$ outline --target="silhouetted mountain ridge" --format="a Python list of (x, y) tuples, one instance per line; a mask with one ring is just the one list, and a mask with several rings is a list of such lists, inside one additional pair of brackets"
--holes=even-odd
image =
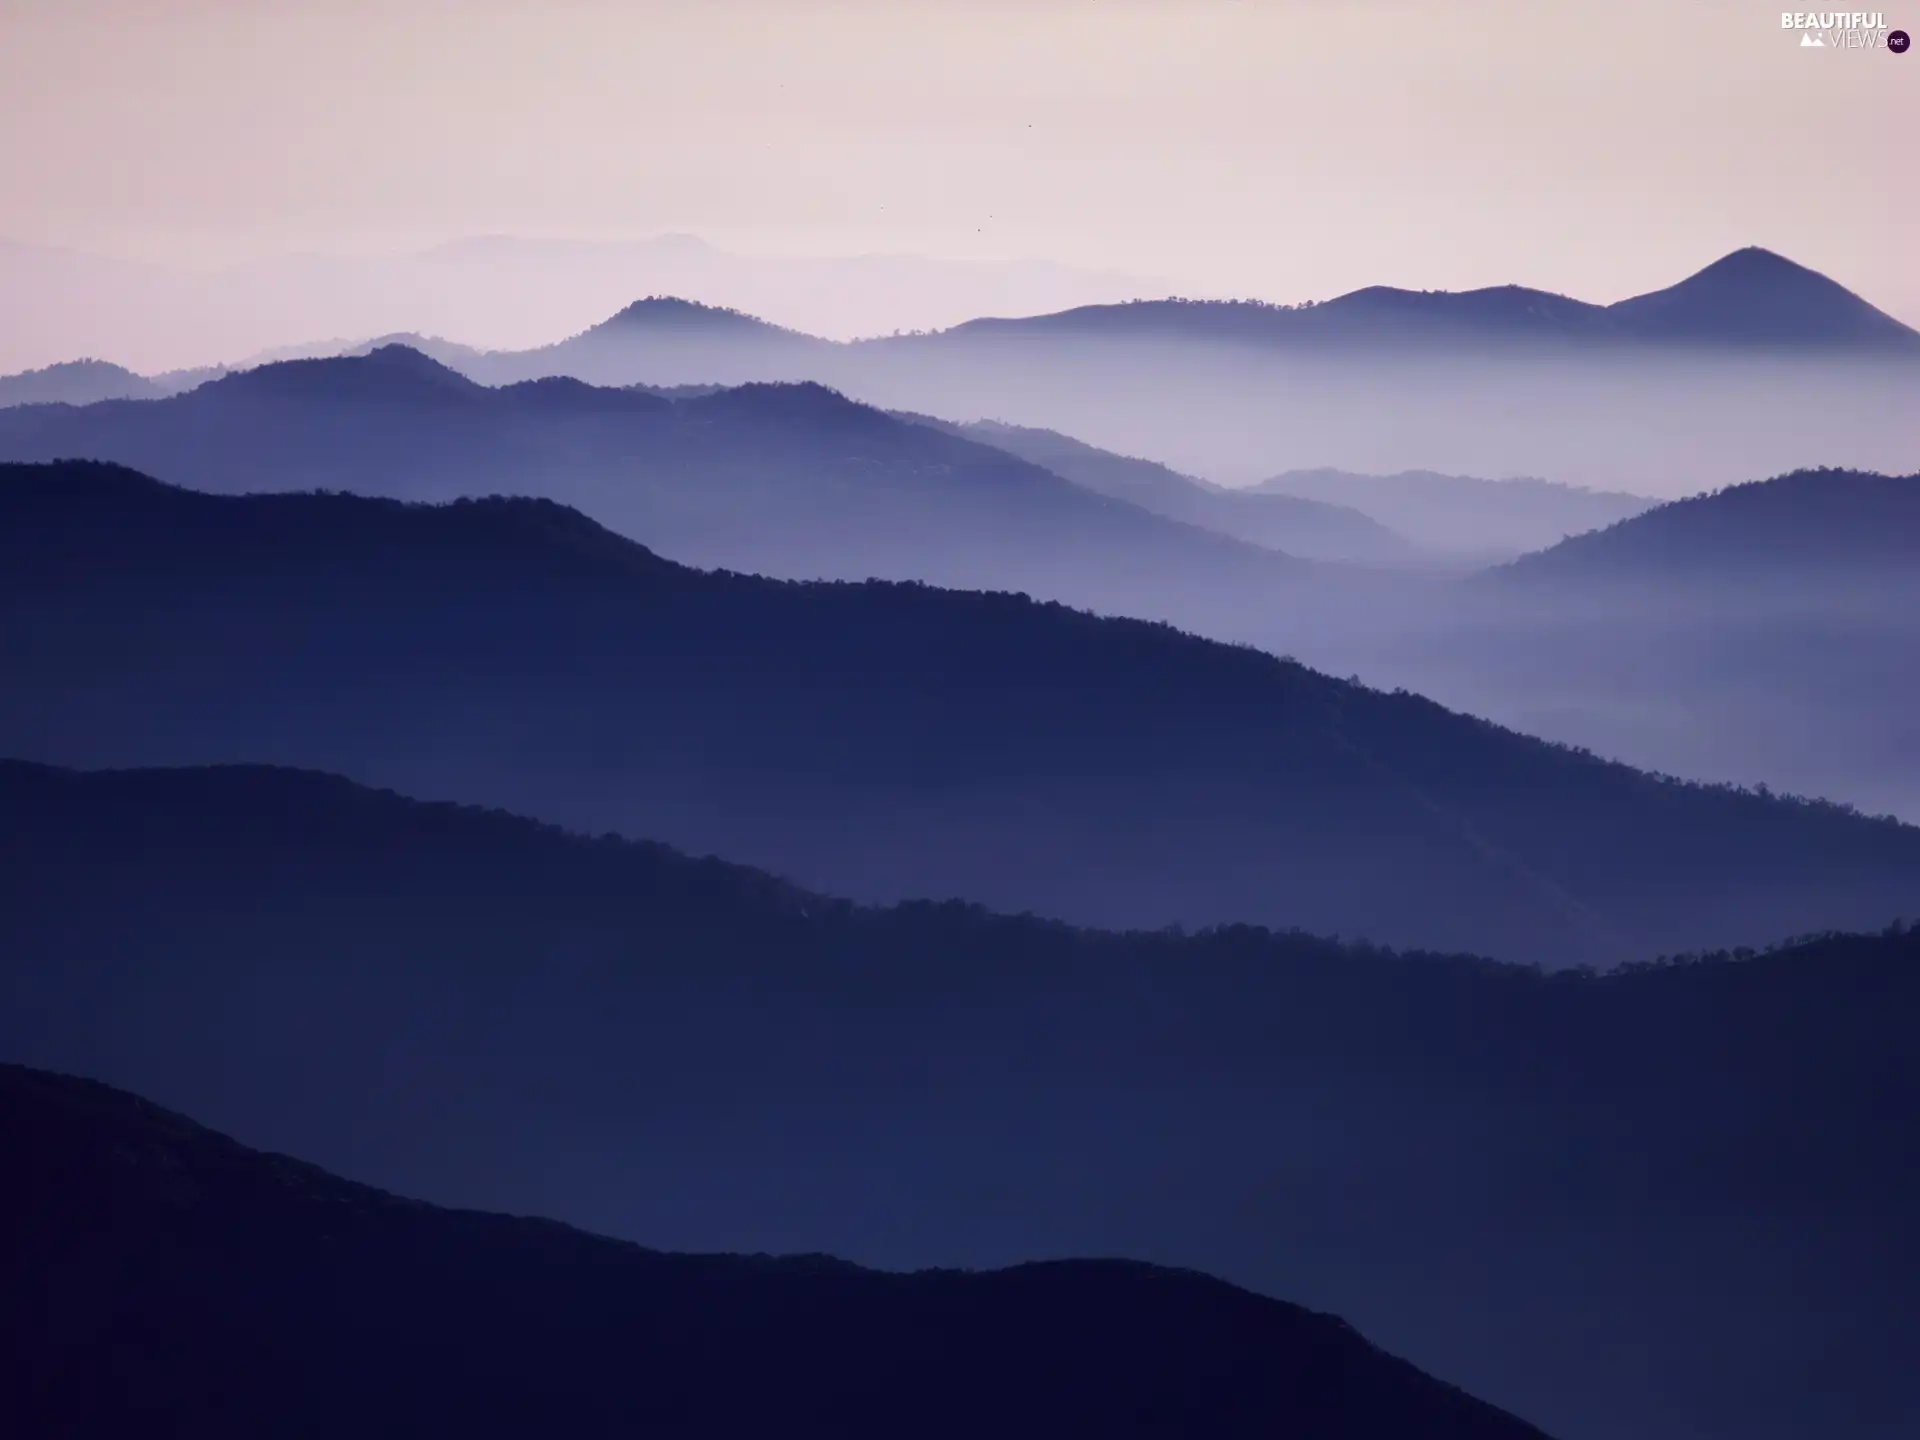
[(1524, 557), (1494, 573), (1515, 580), (1663, 580), (1677, 584), (1711, 583), (1740, 577), (1771, 584), (1817, 572), (1839, 581), (1883, 577), (1920, 582), (1920, 474), (1898, 476), (1822, 468), (1800, 471), (1664, 504), (1601, 530), (1573, 537), (1545, 551)]
[[(487, 352), (420, 337), (407, 341), (489, 385), (568, 374), (598, 385), (663, 387), (813, 380), (885, 409), (988, 417), (1070, 433), (1117, 453), (1154, 456), (1181, 472), (1238, 483), (1288, 468), (1322, 464), (1371, 473), (1428, 468), (1471, 474), (1537, 474), (1663, 494), (1685, 472), (1699, 489), (1812, 463), (1903, 469), (1911, 450), (1906, 357), (1920, 356), (1920, 336), (1837, 285), (1767, 252), (1741, 251), (1664, 290), (1603, 307), (1519, 285), (1432, 294), (1379, 285), (1303, 307), (1236, 301), (1148, 300), (973, 322), (943, 331), (841, 342), (779, 330), (749, 316), (658, 295), (568, 339), (522, 351)], [(155, 468), (153, 457), (92, 453)]]
[(738, 310), (670, 296), (652, 296), (635, 301), (588, 329), (552, 344), (519, 351), (494, 351), (463, 358), (463, 369), (489, 383), (506, 383), (560, 372), (602, 384), (717, 382), (732, 384), (758, 380), (795, 380), (832, 377), (809, 375), (808, 363), (843, 349), (840, 343), (792, 330)]
[(1605, 307), (1518, 285), (1504, 285), (1459, 292), (1410, 290), (1384, 286), (1365, 287), (1314, 307), (1316, 322), (1325, 328), (1371, 322), (1389, 328), (1397, 325), (1507, 328), (1520, 332), (1595, 334), (1605, 330)]
[(1679, 346), (1848, 348), (1876, 353), (1920, 354), (1920, 335), (1827, 277), (1756, 246), (1726, 256), (1670, 287), (1604, 306), (1513, 284), (1465, 291), (1416, 291), (1387, 286), (1365, 287), (1322, 302), (1288, 306), (1239, 301), (1148, 300), (1089, 306), (1030, 319), (978, 320), (941, 333), (959, 338), (1004, 338), (1019, 335), (1163, 338), (1280, 346), (1439, 342), (1449, 344), (1532, 342)]
[(1761, 345), (1842, 346), (1910, 352), (1920, 347), (1920, 335), (1824, 275), (1758, 246), (1733, 252), (1669, 288), (1626, 299), (1607, 308), (1607, 315), (1627, 333), (1646, 340)]
[(636, 300), (598, 324), (566, 339), (520, 351), (485, 351), (415, 336), (393, 335), (339, 349), (357, 353), (396, 340), (428, 350), (488, 384), (565, 373), (596, 383), (664, 385), (812, 379), (865, 391), (865, 357), (923, 355), (1023, 339), (1179, 341), (1269, 348), (1377, 351), (1546, 345), (1605, 351), (1632, 348), (1789, 351), (1884, 356), (1920, 354), (1920, 334), (1819, 273), (1758, 247), (1746, 247), (1665, 288), (1604, 306), (1513, 283), (1462, 291), (1422, 291), (1374, 284), (1319, 302), (1280, 304), (1252, 300), (1138, 299), (1013, 318), (980, 317), (943, 330), (842, 342), (791, 330), (736, 309), (661, 294)]
[(1078, 325), (1157, 328), (1168, 334), (1188, 334), (1276, 343), (1436, 338), (1466, 339), (1476, 334), (1504, 334), (1516, 337), (1556, 338), (1607, 334), (1606, 308), (1511, 284), (1460, 292), (1411, 290), (1387, 286), (1364, 287), (1323, 302), (1293, 306), (1254, 305), (1244, 302), (1145, 301), (1068, 313)]

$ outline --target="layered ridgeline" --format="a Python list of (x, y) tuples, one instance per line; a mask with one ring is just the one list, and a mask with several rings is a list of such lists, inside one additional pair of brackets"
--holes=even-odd
[(1731, 253), (1669, 287), (1606, 306), (1514, 284), (1451, 293), (1371, 285), (1318, 303), (1278, 305), (1249, 301), (1136, 300), (1017, 318), (982, 318), (930, 333), (839, 343), (800, 333), (730, 309), (669, 297), (643, 299), (565, 341), (518, 352), (445, 347), (448, 362), (492, 384), (566, 373), (601, 384), (745, 381), (808, 376), (852, 360), (957, 354), (983, 342), (1047, 343), (1064, 339), (1252, 348), (1325, 355), (1470, 352), (1550, 347), (1600, 352), (1703, 350), (1781, 355), (1818, 350), (1837, 357), (1920, 358), (1920, 334), (1826, 276), (1757, 246)]
[(1015, 454), (1088, 489), (1168, 517), (1301, 557), (1339, 561), (1402, 564), (1422, 559), (1420, 550), (1375, 518), (1334, 495), (1311, 499), (1292, 494), (1233, 490), (1185, 475), (1152, 460), (1115, 454), (1051, 430), (984, 421), (961, 425), (916, 415), (903, 416)]
[(1771, 590), (1792, 592), (1809, 610), (1861, 588), (1920, 590), (1920, 474), (1892, 475), (1820, 468), (1740, 485), (1665, 504), (1525, 557), (1488, 576), (1489, 581), (1531, 590), (1654, 587), (1668, 599), (1689, 593), (1745, 598)]
[(61, 405), (84, 406), (108, 400), (161, 398), (185, 391), (225, 374), (223, 366), (171, 371), (152, 376), (141, 375), (113, 363), (94, 358), (65, 362), (0, 377), (0, 408), (27, 405)]
[[(1920, 1118), (1920, 940), (1898, 931), (1586, 978), (1234, 928), (1202, 936), (1098, 933), (946, 903), (866, 910), (654, 845), (573, 836), (499, 813), (417, 803), (314, 773), (253, 768), (85, 773), (0, 765), (0, 1054), (134, 1088), (248, 1138), (435, 1202), (544, 1215), (678, 1250), (830, 1253), (899, 1269), (1110, 1253), (1203, 1270), (1346, 1317), (1388, 1349), (1572, 1440), (1911, 1436), (1920, 1413), (1915, 1376), (1920, 1168), (1904, 1139)], [(869, 1398), (896, 1382), (945, 1397), (916, 1433), (965, 1416), (996, 1432), (1006, 1397), (1057, 1377), (1031, 1418), (1061, 1434), (1115, 1423), (1167, 1386), (1182, 1396), (1169, 1433), (1211, 1435), (1224, 1413), (1286, 1433), (1474, 1436), (1415, 1410), (1348, 1432), (1341, 1420), (1430, 1390), (1327, 1323), (1193, 1279), (1094, 1267), (896, 1282), (822, 1266), (667, 1261), (533, 1227), (384, 1205), (281, 1161), (268, 1170), (170, 1121), (107, 1132), (77, 1174), (70, 1153), (9, 1155), (12, 1332), (61, 1406), (117, 1434), (136, 1405), (208, 1433), (340, 1433), (376, 1391), (403, 1405), (516, 1407), (567, 1390), (589, 1429), (615, 1394), (673, 1404), (690, 1378), (715, 1406), (822, 1404), (858, 1375)], [(704, 1300), (671, 1307), (686, 1330), (636, 1347), (614, 1321), (655, 1310), (671, 1274)], [(832, 1359), (886, 1330), (904, 1347), (851, 1373)], [(73, 1103), (124, 1116), (124, 1102), (85, 1091)], [(769, 1329), (736, 1332), (736, 1303)], [(19, 1124), (18, 1076), (0, 1111)], [(731, 1350), (724, 1373), (693, 1358)], [(1110, 1388), (1081, 1389), (1083, 1362)]]
[(981, 320), (942, 333), (953, 335), (995, 332), (1111, 337), (1154, 335), (1280, 347), (1375, 347), (1408, 344), (1460, 346), (1556, 343), (1583, 346), (1637, 346), (1802, 351), (1813, 348), (1904, 357), (1920, 356), (1920, 334), (1826, 276), (1758, 246), (1732, 252), (1674, 285), (1606, 306), (1514, 284), (1452, 293), (1372, 285), (1317, 304), (1278, 306), (1238, 302), (1149, 301), (1084, 307), (1033, 319)]
[(1253, 496), (1291, 497), (1351, 507), (1430, 551), (1489, 561), (1547, 548), (1568, 537), (1609, 526), (1652, 508), (1657, 502), (1642, 496), (1560, 484), (1530, 476), (1496, 480), (1421, 471), (1372, 476), (1319, 468), (1269, 477), (1242, 492)]
[(232, 375), (168, 400), (0, 410), (0, 459), (39, 460), (88, 455), (214, 491), (343, 489), (422, 500), (505, 493), (554, 497), (682, 562), (794, 578), (887, 578), (1033, 593), (1112, 612), (1245, 628), (1302, 609), (1306, 589), (1335, 612), (1342, 608), (1338, 579), (1271, 552), (1092, 491), (995, 447), (883, 414), (816, 385), (757, 385), (670, 398), (638, 390), (597, 389), (566, 378), (488, 389), (408, 347), (388, 346), (363, 356), (281, 362)]
[(0, 470), (0, 654), (12, 682), (0, 698), (0, 751), (83, 765), (246, 760), (316, 765), (428, 795), (495, 803), (568, 824), (652, 836), (865, 899), (952, 895), (1089, 923), (1148, 926), (1250, 921), (1556, 962), (1616, 959), (1832, 927), (1877, 926), (1911, 909), (1920, 883), (1920, 830), (1827, 807), (1665, 781), (1452, 713), (1413, 695), (1378, 693), (1254, 651), (1012, 597), (878, 583), (808, 585), (686, 570), (547, 501), (495, 500), (430, 507), (345, 495), (213, 496), (177, 489), (112, 466), (81, 463)]
[(1373, 286), (1311, 305), (1153, 300), (967, 323), (943, 331), (843, 343), (804, 335), (731, 310), (665, 297), (637, 301), (570, 339), (522, 351), (490, 352), (423, 336), (393, 336), (488, 385), (567, 375), (604, 385), (736, 385), (751, 381), (818, 381), (877, 405), (947, 416), (996, 416), (1014, 424), (1060, 430), (1121, 454), (1155, 456), (1185, 473), (1243, 485), (1288, 469), (1330, 466), (1368, 474), (1424, 468), (1473, 475), (1538, 474), (1591, 486), (1668, 495), (1812, 463), (1904, 468), (1920, 440), (1913, 397), (1920, 366), (1920, 336), (1834, 281), (1762, 249), (1730, 254), (1669, 288), (1606, 306), (1514, 285), (1453, 294)]
[(1658, 495), (1736, 481), (1809, 463), (1904, 468), (1920, 441), (1914, 391), (1920, 371), (1920, 335), (1833, 280), (1761, 248), (1729, 254), (1669, 287), (1606, 306), (1512, 284), (1455, 294), (1373, 286), (1307, 306), (1154, 300), (963, 324), (937, 333), (833, 344), (721, 310), (669, 300), (642, 302), (561, 344), (510, 354), (447, 356), (452, 364), (489, 383), (571, 373), (602, 383), (670, 384), (815, 379), (877, 404), (949, 416), (987, 416), (1064, 431), (1119, 453), (1154, 456), (1185, 472), (1240, 484), (1288, 469), (1328, 466), (1372, 474), (1423, 468), (1475, 475), (1527, 474)]
[(1642, 764), (1690, 775), (1779, 785), (1920, 819), (1920, 751), (1914, 744), (1913, 718), (1920, 700), (1920, 477), (1828, 469), (1798, 472), (1673, 502), (1487, 572), (1458, 587), (1445, 622), (1408, 641), (1380, 667), (1436, 698)]
[(666, 1255), (539, 1220), (434, 1208), (254, 1150), (117, 1089), (15, 1066), (0, 1066), (0, 1160), (10, 1177), (4, 1243), (12, 1261), (0, 1311), (11, 1435), (26, 1440), (163, 1431), (218, 1439), (430, 1432), (475, 1437), (557, 1433), (578, 1437), (660, 1434), (728, 1440), (771, 1434), (978, 1436), (1250, 1437), (1306, 1432), (1333, 1440), (1541, 1440), (1541, 1432), (1380, 1352), (1344, 1323), (1194, 1274), (1110, 1261), (1066, 1261), (984, 1273), (883, 1274), (822, 1258)]
[(41, 404), (85, 405), (108, 399), (156, 398), (169, 392), (156, 382), (110, 362), (88, 359), (61, 363), (15, 374), (0, 376), (0, 407)]

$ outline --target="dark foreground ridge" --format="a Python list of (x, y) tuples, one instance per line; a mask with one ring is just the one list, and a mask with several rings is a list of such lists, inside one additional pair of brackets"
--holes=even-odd
[[(376, 792), (336, 777), (260, 766), (81, 773), (0, 762), (0, 1056), (127, 1087), (260, 1143), (440, 1204), (545, 1216), (677, 1250), (833, 1254), (891, 1270), (1116, 1253), (1205, 1273), (1345, 1317), (1384, 1347), (1572, 1440), (1908, 1439), (1917, 1432), (1920, 1163), (1904, 1140), (1920, 1126), (1920, 933), (1897, 929), (1587, 977), (1436, 954), (1393, 954), (1242, 927), (1195, 935), (1102, 933), (950, 903), (861, 908), (662, 846), (569, 834), (513, 816)], [(387, 1301), (379, 1265), (340, 1270), (341, 1313), (382, 1312), (437, 1358), (435, 1326)], [(64, 1285), (57, 1335), (90, 1334), (117, 1302), (81, 1265)], [(1207, 1395), (1252, 1407), (1242, 1350), (1213, 1337)], [(316, 1372), (339, 1368), (338, 1314), (314, 1310)], [(1026, 1388), (1030, 1372), (957, 1347), (955, 1366)], [(785, 1373), (753, 1353), (734, 1381), (776, 1393)], [(1109, 1373), (1166, 1373), (1096, 1334)], [(541, 1307), (488, 1271), (459, 1296), (511, 1294), (516, 1315)], [(941, 1399), (986, 1382), (908, 1370)], [(264, 1301), (206, 1292), (249, 1326)], [(0, 1187), (44, 1168), (0, 1152)], [(1201, 1300), (1168, 1323), (1217, 1335)], [(866, 1331), (826, 1328), (822, 1340), (858, 1355)], [(1295, 1415), (1268, 1434), (1338, 1435)], [(808, 1344), (769, 1318), (765, 1346)], [(1056, 1306), (1037, 1333), (1079, 1324)], [(900, 1433), (942, 1434), (913, 1411)]]
[(295, 1160), (259, 1153), (120, 1090), (11, 1065), (0, 1067), (0, 1166), (9, 1176), (3, 1370), (14, 1437), (190, 1434), (206, 1439), (370, 1434), (742, 1437), (771, 1435), (1184, 1437), (1309, 1435), (1334, 1440), (1539, 1440), (1540, 1432), (1380, 1352), (1342, 1322), (1195, 1274), (1115, 1261), (1039, 1263), (991, 1273), (882, 1274), (828, 1259), (666, 1255), (539, 1220), (440, 1209), (348, 1182)]

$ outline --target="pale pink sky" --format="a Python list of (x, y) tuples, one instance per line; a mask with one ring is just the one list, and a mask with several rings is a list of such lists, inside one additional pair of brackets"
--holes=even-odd
[[(1033, 256), (1168, 277), (1184, 292), (1310, 300), (1373, 282), (1448, 289), (1513, 280), (1603, 301), (1670, 282), (1729, 249), (1757, 242), (1822, 270), (1920, 325), (1920, 54), (1800, 50), (1773, 7), (1730, 0), (1420, 3), (1405, 0), (186, 0), (0, 0), (0, 237), (169, 261), (212, 262), (288, 249), (391, 251), (476, 233), (603, 238), (685, 230), (740, 249), (768, 252), (910, 251), (957, 258)], [(1920, 33), (1920, 0), (1890, 0), (1889, 22)]]

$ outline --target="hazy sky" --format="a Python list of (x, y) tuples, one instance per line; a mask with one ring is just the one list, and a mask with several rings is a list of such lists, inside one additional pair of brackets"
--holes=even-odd
[[(1183, 292), (1313, 300), (1373, 281), (1446, 289), (1513, 280), (1604, 301), (1667, 283), (1733, 247), (1759, 242), (1828, 272), (1909, 321), (1920, 324), (1920, 195), (1912, 155), (1920, 130), (1920, 54), (1802, 50), (1774, 7), (1735, 0), (1421, 3), (1405, 0), (247, 0), (0, 0), (0, 236), (150, 259), (214, 261), (284, 249), (393, 250), (478, 233), (602, 238), (687, 230), (742, 250), (825, 253), (891, 249), (955, 257), (1033, 256), (1170, 277)], [(1920, 32), (1920, 0), (1890, 0), (1889, 22)]]

